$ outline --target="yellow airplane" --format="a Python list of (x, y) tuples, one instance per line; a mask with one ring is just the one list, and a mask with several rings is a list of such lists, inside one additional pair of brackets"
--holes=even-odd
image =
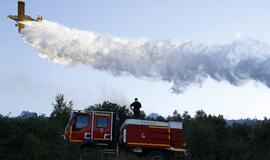
[(40, 21), (42, 20), (42, 16), (37, 16), (37, 19), (32, 18), (31, 16), (25, 15), (25, 2), (23, 1), (18, 1), (18, 15), (10, 15), (7, 17), (17, 22), (15, 25), (17, 28), (18, 26), (18, 30), (20, 34), (21, 30), (25, 28), (25, 24), (19, 22), (30, 21)]

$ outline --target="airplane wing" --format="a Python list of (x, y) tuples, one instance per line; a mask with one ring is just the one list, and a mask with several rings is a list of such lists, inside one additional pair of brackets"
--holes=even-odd
[(18, 21), (23, 21), (25, 16), (25, 2), (21, 1), (18, 1)]
[(25, 15), (24, 18), (24, 20), (29, 21), (33, 21), (36, 20), (31, 17), (32, 16)]
[(10, 15), (7, 17), (13, 20), (18, 21), (18, 16), (14, 15)]

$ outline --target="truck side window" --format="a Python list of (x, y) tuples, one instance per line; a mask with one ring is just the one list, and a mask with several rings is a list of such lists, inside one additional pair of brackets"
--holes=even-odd
[(96, 127), (99, 128), (108, 128), (108, 117), (97, 117), (96, 120)]
[(78, 115), (76, 118), (76, 123), (75, 128), (77, 129), (81, 129), (87, 127), (89, 122), (89, 116), (87, 115)]

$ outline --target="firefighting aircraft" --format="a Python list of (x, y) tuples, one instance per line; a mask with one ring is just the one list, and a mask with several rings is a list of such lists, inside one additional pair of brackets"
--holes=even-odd
[(37, 16), (37, 19), (32, 18), (31, 16), (25, 15), (25, 2), (23, 1), (18, 1), (18, 15), (10, 15), (7, 17), (17, 22), (15, 25), (17, 28), (18, 26), (18, 32), (20, 33), (22, 29), (26, 28), (25, 27), (25, 26), (26, 25), (21, 22), (31, 21), (40, 21), (42, 20), (42, 16)]

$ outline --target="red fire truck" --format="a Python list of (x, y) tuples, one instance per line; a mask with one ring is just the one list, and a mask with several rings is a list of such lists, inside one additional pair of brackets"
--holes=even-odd
[(111, 112), (97, 111), (85, 112), (77, 111), (72, 113), (68, 124), (65, 130), (65, 137), (66, 141), (79, 144), (81, 152), (81, 159), (100, 159), (103, 157), (112, 157), (118, 159), (131, 159), (135, 159), (134, 157), (144, 158), (148, 160), (172, 160), (181, 159), (186, 151), (181, 122), (166, 122), (132, 119), (128, 119), (120, 126), (116, 115)]

